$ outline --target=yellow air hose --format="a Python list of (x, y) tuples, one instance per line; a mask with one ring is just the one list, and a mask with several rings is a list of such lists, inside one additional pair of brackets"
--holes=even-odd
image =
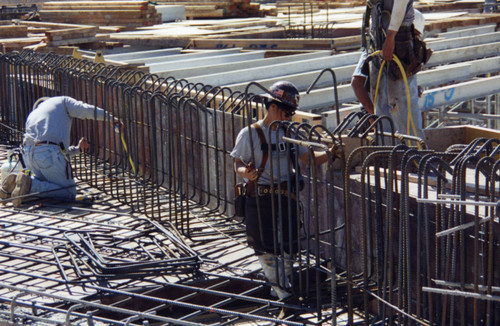
[[(400, 61), (397, 56), (393, 54), (393, 61), (395, 61), (399, 68), (403, 77), (404, 82), (406, 91), (408, 112), (407, 121), (407, 131), (408, 135), (412, 135), (410, 134), (411, 128), (414, 134), (414, 135), (418, 137), (413, 119), (411, 108), (411, 100), (409, 87), (405, 71)], [(377, 106), (377, 100), (379, 87), (382, 74), (382, 70), (386, 62), (387, 61), (383, 60), (379, 70), (374, 97), (374, 105)], [(382, 55), (382, 49), (377, 51), (373, 52), (370, 56)], [(417, 142), (418, 149), (422, 149), (419, 143)], [(408, 142), (410, 146), (410, 141), (408, 141)]]
[(119, 133), (123, 148), (128, 157), (129, 162), (133, 171), (134, 175), (136, 174), (136, 170), (135, 165), (132, 158), (130, 153), (129, 152), (124, 135), (123, 131), (122, 133), (118, 126), (115, 126), (115, 133)]

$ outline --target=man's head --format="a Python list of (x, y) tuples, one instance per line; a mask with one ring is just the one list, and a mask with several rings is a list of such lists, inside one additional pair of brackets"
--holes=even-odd
[(290, 117), (293, 116), (298, 108), (300, 97), (299, 93), (296, 87), (293, 83), (286, 81), (279, 81), (270, 86), (268, 90), (269, 94), (266, 94), (267, 99), (267, 108), (274, 103), (285, 113), (286, 117)]

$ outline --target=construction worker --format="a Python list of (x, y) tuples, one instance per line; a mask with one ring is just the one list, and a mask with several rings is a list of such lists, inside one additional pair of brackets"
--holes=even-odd
[(73, 118), (103, 120), (113, 118), (102, 109), (76, 100), (67, 96), (59, 96), (48, 98), (41, 98), (34, 104), (34, 109), (27, 118), (22, 149), (27, 170), (32, 173), (21, 172), (8, 175), (2, 184), (0, 196), (3, 200), (12, 196), (12, 202), (15, 207), (19, 207), (22, 203), (24, 196), (30, 193), (34, 193), (38, 196), (74, 200), (76, 195), (76, 185), (71, 172), (69, 157), (88, 150), (89, 144), (85, 138), (81, 138), (77, 146), (70, 146), (70, 133)]
[[(287, 182), (289, 177), (289, 164), (287, 145), (281, 138), (284, 134), (283, 128), (278, 128), (278, 124), (272, 121), (289, 121), (298, 109), (299, 99), (299, 92), (291, 82), (281, 81), (274, 84), (268, 89), (269, 94), (265, 103), (266, 111), (265, 117), (251, 126), (251, 141), (249, 127), (244, 127), (238, 134), (234, 148), (231, 154), (234, 160), (234, 169), (237, 174), (254, 186), (250, 188), (247, 183), (247, 196), (245, 208), (246, 229), (248, 245), (254, 249), (266, 277), (272, 285), (272, 294), (282, 299), (290, 296), (288, 277), (291, 273), (291, 260), (296, 253), (298, 241), (297, 232), (298, 227), (296, 205), (296, 198)], [(298, 146), (291, 151), (303, 162), (308, 163), (308, 148)], [(328, 157), (327, 152), (314, 152), (316, 164), (321, 164), (327, 161)], [(275, 252), (274, 241), (275, 234), (279, 234), (278, 239), (283, 239), (283, 243), (278, 243), (278, 252)], [(267, 152), (270, 146), (272, 152), (267, 160)], [(271, 160), (273, 168), (273, 181), (271, 177)], [(288, 238), (291, 230), (293, 241)], [(293, 205), (288, 205), (289, 196)], [(275, 207), (273, 217), (273, 198)], [(275, 232), (279, 225), (283, 226)], [(281, 202), (281, 209), (277, 208)]]
[[(367, 2), (367, 13), (365, 19), (371, 15), (371, 20), (369, 32), (369, 45), (365, 41), (360, 59), (353, 75), (351, 83), (356, 96), (367, 112), (381, 116), (390, 116), (394, 122), (395, 129), (400, 133), (416, 136), (425, 141), (422, 122), (422, 115), (418, 104), (419, 88), (417, 84), (416, 74), (428, 60), (431, 52), (425, 48), (425, 43), (420, 39), (425, 25), (422, 14), (413, 8), (413, 0), (374, 0)], [(393, 60), (393, 53), (397, 56), (405, 69), (411, 104), (408, 108), (408, 97), (406, 85), (399, 67)], [(379, 70), (383, 59), (386, 64), (378, 82)], [(382, 51), (381, 57), (368, 57), (374, 51)], [(376, 106), (373, 102), (377, 83), (379, 82)], [(416, 21), (420, 30), (415, 30), (413, 21)], [(369, 91), (368, 93), (366, 82), (369, 78)], [(410, 128), (408, 128), (408, 119), (410, 119)], [(388, 124), (385, 129), (388, 131)]]

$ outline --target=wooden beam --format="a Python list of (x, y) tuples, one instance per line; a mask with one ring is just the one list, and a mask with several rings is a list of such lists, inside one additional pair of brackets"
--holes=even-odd
[(28, 31), (28, 27), (23, 25), (9, 25), (3, 26), (4, 25), (0, 26), (0, 37), (3, 38), (12, 38), (27, 37)]
[(69, 39), (56, 40), (48, 41), (47, 45), (50, 46), (57, 46), (66, 45), (79, 44), (90, 43), (94, 42), (98, 40), (97, 37), (93, 36), (94, 37), (84, 37), (78, 38), (74, 37)]
[(24, 25), (32, 27), (36, 27), (54, 29), (76, 28), (81, 27), (79, 28), (90, 27), (94, 27), (90, 25), (74, 24), (61, 23), (53, 22), (46, 22), (26, 21), (19, 21), (19, 25)]
[(45, 32), (46, 37), (50, 41), (56, 41), (80, 38), (95, 37), (98, 30), (98, 27), (91, 26), (93, 27), (75, 28), (69, 29), (53, 30)]
[(189, 18), (217, 18), (224, 17), (226, 13), (226, 10), (222, 8), (223, 9), (217, 9), (209, 10), (203, 11), (205, 10), (198, 10), (194, 9), (188, 10), (190, 9), (186, 8), (186, 16)]
[(83, 10), (106, 10), (104, 11), (113, 10), (134, 10), (141, 11), (153, 9), (154, 7), (149, 6), (137, 5), (122, 5), (120, 6), (112, 4), (112, 3), (106, 6), (102, 5), (95, 5), (89, 2), (87, 6), (63, 5), (56, 5), (48, 6), (44, 5), (42, 10), (72, 10), (76, 11)]
[(193, 48), (221, 48), (240, 47), (246, 49), (319, 49), (332, 49), (349, 45), (350, 46), (359, 46), (361, 41), (358, 36), (353, 36), (351, 37), (344, 37), (332, 39), (253, 39), (249, 40), (245, 39), (193, 39), (191, 46)]
[(0, 39), (0, 43), (1, 51), (4, 53), (15, 50), (21, 50), (26, 46), (37, 44), (41, 43), (44, 39), (45, 38), (35, 37), (29, 37), (27, 38), (18, 38), (4, 39)]
[(89, 1), (56, 1), (54, 2), (44, 2), (44, 6), (46, 5), (50, 6), (55, 5), (78, 6), (79, 5), (84, 7), (89, 5), (90, 4), (94, 6), (102, 5), (105, 6), (109, 5), (111, 3), (117, 6), (126, 5), (138, 5), (147, 6), (149, 2), (147, 1)]
[(107, 20), (111, 19), (126, 20), (132, 18), (147, 18), (151, 17), (152, 11), (132, 10), (40, 10), (39, 13), (42, 19), (50, 20), (50, 19), (66, 21), (74, 19), (76, 21), (80, 21), (91, 18), (92, 19), (103, 19)]

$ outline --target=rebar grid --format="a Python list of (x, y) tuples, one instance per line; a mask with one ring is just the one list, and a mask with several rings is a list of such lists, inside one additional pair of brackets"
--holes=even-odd
[[(317, 324), (332, 319), (331, 307), (335, 307), (335, 286), (320, 285), (324, 278), (333, 285), (336, 279), (325, 266), (331, 259), (321, 258), (322, 250), (302, 254), (294, 264), (297, 271), (297, 302), (283, 302), (270, 298), (267, 286), (260, 276), (234, 277), (235, 265), (252, 265), (244, 261), (255, 259), (246, 247), (242, 224), (232, 219), (232, 189), (236, 179), (229, 156), (236, 134), (246, 123), (244, 118), (252, 116), (246, 105), (250, 97), (258, 112), (260, 100), (249, 93), (243, 94), (173, 79), (159, 79), (155, 76), (91, 64), (70, 58), (51, 55), (42, 56), (28, 51), (18, 55), (7, 54), (1, 57), (1, 67), (13, 66), (5, 71), (20, 70), (19, 74), (5, 75), (5, 90), (10, 100), (2, 103), (3, 122), (11, 132), (8, 137), (10, 143), (20, 143), (24, 122), (33, 104), (20, 94), (29, 92), (28, 99), (37, 100), (37, 94), (48, 96), (63, 94), (103, 107), (121, 120), (125, 128), (117, 133), (109, 122), (74, 121), (72, 136), (76, 139), (85, 136), (92, 145), (90, 152), (71, 161), (76, 175), (82, 181), (117, 199), (132, 208), (132, 214), (144, 213), (149, 217), (141, 220), (136, 215), (108, 217), (110, 221), (120, 220), (121, 229), (116, 230), (97, 224), (45, 228), (34, 223), (9, 222), (6, 234), (34, 246), (41, 242), (49, 244), (50, 250), (42, 246), (43, 258), (37, 250), (13, 258), (46, 264), (59, 275), (39, 275), (32, 270), (4, 268), (6, 275), (52, 283), (57, 290), (80, 294), (78, 305), (87, 306), (83, 294), (105, 301), (109, 297), (120, 296), (129, 297), (125, 302), (154, 300), (148, 296), (137, 298), (133, 292), (137, 288), (154, 286), (155, 290), (169, 292), (165, 284), (176, 289), (175, 294), (179, 296), (160, 304), (158, 310), (170, 311), (180, 309), (177, 319), (209, 321), (213, 312), (218, 320), (230, 324), (241, 319), (278, 322), (291, 325), (301, 323)], [(201, 257), (183, 242), (187, 235), (197, 247), (214, 246)], [(45, 83), (33, 82), (18, 88), (18, 80), (28, 80), (43, 74)], [(311, 233), (303, 241), (319, 243), (320, 235)], [(221, 253), (246, 252), (242, 256), (226, 259)], [(125, 316), (107, 317), (107, 321), (123, 322)], [(42, 202), (43, 207), (58, 210), (57, 219), (61, 216), (60, 209)], [(17, 242), (6, 241), (5, 246), (16, 248)], [(247, 273), (254, 271), (253, 267), (236, 271)], [(320, 237), (328, 239), (328, 228)], [(35, 219), (42, 217), (41, 212), (34, 212)], [(279, 320), (276, 316), (286, 307)], [(311, 179), (312, 188), (318, 179)], [(240, 308), (251, 312), (241, 314)], [(47, 289), (40, 288), (40, 292), (48, 293)], [(189, 304), (192, 300), (203, 304)], [(308, 277), (315, 274), (314, 282)]]
[[(44, 55), (27, 52), (0, 56), (2, 99), (2, 137), (7, 144), (19, 144), (26, 117), (38, 96), (69, 95), (105, 108), (124, 123), (125, 129), (117, 134), (108, 122), (74, 122), (73, 139), (85, 136), (93, 146), (91, 152), (72, 161), (79, 179), (128, 205), (132, 210), (131, 217), (114, 213), (102, 220), (96, 212), (71, 209), (72, 218), (83, 224), (66, 225), (59, 207), (55, 224), (40, 225), (45, 213), (31, 209), (20, 212), (5, 208), (7, 214), (22, 214), (23, 219), (1, 219), (5, 238), (0, 238), (5, 265), (0, 264), (6, 278), (2, 299), (13, 307), (19, 302), (52, 313), (52, 309), (71, 317), (121, 324), (155, 321), (166, 323), (234, 324), (244, 320), (290, 324), (307, 323), (311, 324), (336, 323), (338, 315), (346, 308), (349, 325), (361, 316), (363, 324), (410, 325), (495, 325), (500, 317), (497, 295), (498, 245), (498, 222), (494, 208), (474, 209), (462, 204), (441, 204), (435, 198), (446, 196), (463, 201), (471, 196), (476, 201), (497, 202), (498, 139), (478, 139), (469, 145), (453, 146), (443, 153), (427, 149), (421, 140), (395, 133), (391, 118), (357, 113), (349, 114), (332, 132), (321, 126), (293, 123), (278, 123), (288, 134), (282, 140), (292, 146), (306, 146), (313, 161), (313, 151), (325, 151), (329, 156), (328, 165), (319, 168), (311, 164), (300, 167), (306, 188), (295, 194), (303, 203), (299, 239), (299, 253), (295, 259), (277, 263), (291, 265), (293, 271), (291, 283), (296, 303), (270, 299), (266, 282), (251, 272), (253, 253), (246, 248), (242, 223), (232, 219), (232, 188), (237, 180), (229, 153), (239, 130), (261, 115), (261, 99), (248, 91), (240, 93), (228, 90), (99, 65), (56, 55)], [(191, 266), (180, 268), (174, 262), (183, 260), (149, 239), (145, 242), (125, 239), (123, 235), (142, 232), (129, 229), (142, 223), (135, 214), (144, 213), (149, 224), (165, 226), (173, 232), (172, 250), (178, 250), (189, 239), (184, 255)], [(59, 302), (57, 309), (38, 301), (14, 296), (26, 294), (42, 297), (42, 291), (51, 303)], [(285, 249), (275, 229), (276, 254), (282, 255)], [(38, 284), (40, 293), (30, 292), (23, 284)], [(278, 211), (290, 202), (279, 200), (273, 209)], [(360, 140), (355, 149), (345, 147), (351, 139)], [(73, 298), (65, 300), (56, 294), (67, 290)], [(53, 273), (38, 274), (38, 266), (49, 268)], [(430, 199), (436, 202), (417, 202), (416, 198)], [(276, 317), (283, 307), (285, 320)], [(159, 272), (154, 265), (168, 268)], [(299, 174), (289, 175), (299, 181)], [(458, 290), (453, 296), (448, 289)], [(12, 268), (15, 263), (24, 268)]]

